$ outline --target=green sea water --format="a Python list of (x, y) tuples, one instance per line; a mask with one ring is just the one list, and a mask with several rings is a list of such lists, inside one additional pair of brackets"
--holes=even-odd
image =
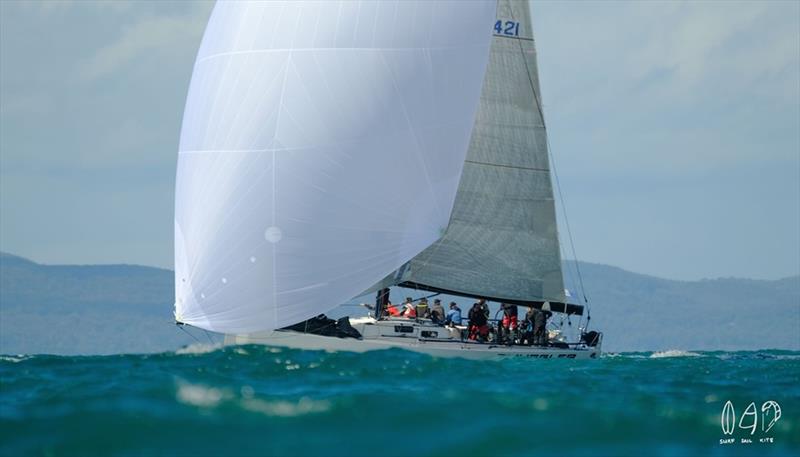
[[(0, 455), (276, 455), (363, 456), (646, 455), (800, 455), (800, 352), (781, 351), (739, 352), (682, 352), (612, 354), (598, 360), (512, 360), (488, 362), (436, 358), (397, 349), (363, 354), (302, 351), (257, 346), (221, 347), (197, 345), (169, 354), (64, 357), (60, 356), (0, 356)], [(724, 433), (722, 411), (730, 400), (735, 426)], [(761, 408), (770, 399), (780, 406), (780, 417), (768, 428), (775, 415), (775, 407)], [(757, 414), (745, 414), (751, 402)]]

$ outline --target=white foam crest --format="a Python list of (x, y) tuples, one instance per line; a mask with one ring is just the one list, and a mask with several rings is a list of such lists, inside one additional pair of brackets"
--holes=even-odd
[(602, 354), (602, 358), (607, 359), (621, 358), (628, 359), (638, 359), (647, 358), (647, 356), (642, 354), (630, 353), (619, 353), (609, 352)]
[(776, 355), (775, 358), (779, 360), (800, 360), (800, 354), (783, 354), (779, 355)]
[(185, 404), (201, 407), (210, 408), (216, 407), (222, 401), (232, 398), (233, 394), (226, 390), (208, 386), (188, 383), (182, 381), (178, 383), (176, 395), (177, 400)]
[(702, 355), (694, 352), (687, 351), (674, 349), (663, 351), (657, 351), (650, 355), (650, 358), (659, 358), (682, 357), (702, 357)]
[(2, 361), (14, 363), (18, 363), (31, 358), (34, 356), (28, 355), (0, 355), (0, 361)]
[(179, 349), (175, 351), (175, 354), (181, 355), (192, 354), (201, 354), (213, 352), (223, 347), (221, 343), (210, 344), (212, 343), (194, 343)]
[(244, 398), (241, 403), (243, 408), (250, 411), (261, 413), (268, 416), (287, 417), (295, 417), (309, 414), (327, 412), (331, 407), (330, 401), (324, 400), (314, 400), (307, 397), (302, 397), (297, 402), (285, 401), (268, 401), (255, 398)]

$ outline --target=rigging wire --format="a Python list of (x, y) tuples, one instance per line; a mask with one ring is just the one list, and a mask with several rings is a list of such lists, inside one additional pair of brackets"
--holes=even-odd
[(192, 334), (189, 332), (184, 328), (185, 324), (181, 324), (180, 323), (176, 324), (180, 330), (181, 330), (191, 337), (193, 340), (199, 344), (202, 344), (202, 342)]
[(211, 337), (210, 336), (208, 331), (204, 329), (203, 330), (203, 331), (209, 341), (212, 345), (215, 344), (215, 343)]
[(587, 326), (590, 319), (591, 319), (589, 302), (587, 296), (578, 259), (569, 222), (565, 203), (556, 168), (554, 157), (550, 149), (549, 139), (547, 139), (548, 151), (551, 159), (551, 163), (562, 208), (563, 213), (574, 261), (582, 296), (587, 308)]
[[(567, 213), (565, 202), (561, 188), (554, 157), (548, 136), (545, 134), (546, 143), (549, 157), (558, 192), (570, 244), (573, 256), (582, 296), (587, 309), (587, 328), (591, 319), (589, 302), (587, 297), (572, 235)], [(525, 53), (521, 40), (516, 39), (520, 52), (523, 57), (523, 61), (538, 113), (539, 113), (543, 130), (547, 130), (541, 101), (538, 93), (536, 89), (528, 62), (525, 58)], [(514, 15), (513, 6), (510, 6), (510, 12), (512, 20), (517, 21)], [(532, 44), (535, 54), (535, 40)]]

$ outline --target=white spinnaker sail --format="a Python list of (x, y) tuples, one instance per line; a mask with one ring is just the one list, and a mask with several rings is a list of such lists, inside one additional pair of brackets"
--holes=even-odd
[(495, 1), (399, 1), (320, 1), (220, 2), (214, 8), (197, 58), (187, 100), (181, 135), (176, 186), (175, 239), (176, 320), (202, 328), (225, 333), (243, 333), (279, 328), (325, 312), (361, 292), (438, 240), (448, 223), (480, 95), (495, 14)]

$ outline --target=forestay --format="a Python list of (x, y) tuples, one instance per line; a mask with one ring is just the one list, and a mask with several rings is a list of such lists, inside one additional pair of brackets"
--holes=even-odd
[(483, 85), (480, 103), (467, 157), (449, 225), (444, 236), (385, 281), (383, 285), (396, 284), (520, 303), (550, 301), (563, 302), (565, 297), (545, 129), (542, 113), (535, 48), (531, 25), (530, 7), (527, 1), (499, 0), (489, 63)]
[(337, 306), (404, 264), (440, 237), (448, 223), (474, 120), (488, 57), (495, 6), (494, 1), (401, 1), (374, 2), (318, 1), (219, 2), (214, 9), (198, 53), (185, 110), (179, 150), (175, 212), (175, 242), (176, 320), (212, 331), (238, 333), (272, 329), (295, 323)]

